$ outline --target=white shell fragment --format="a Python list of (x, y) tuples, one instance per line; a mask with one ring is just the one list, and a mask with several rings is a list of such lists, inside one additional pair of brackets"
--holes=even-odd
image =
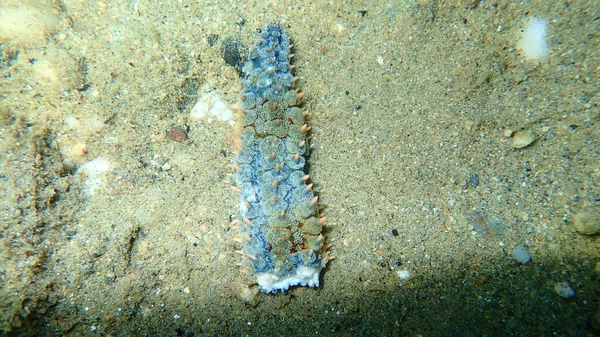
[(514, 134), (512, 143), (512, 147), (516, 149), (519, 149), (524, 148), (530, 145), (536, 140), (536, 136), (533, 132), (529, 130), (524, 130), (526, 131), (519, 131)]

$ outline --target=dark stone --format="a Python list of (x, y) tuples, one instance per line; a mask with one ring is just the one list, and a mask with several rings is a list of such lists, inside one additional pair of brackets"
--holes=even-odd
[(222, 42), (221, 49), (221, 55), (224, 61), (228, 64), (233, 67), (241, 74), (241, 69), (244, 62), (247, 52), (247, 48), (242, 44), (234, 37), (229, 37)]

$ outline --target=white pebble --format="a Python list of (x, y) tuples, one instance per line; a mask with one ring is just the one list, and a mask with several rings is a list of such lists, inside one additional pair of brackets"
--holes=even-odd
[(519, 262), (523, 264), (530, 262), (531, 258), (529, 254), (527, 249), (524, 246), (520, 245), (513, 250), (511, 254), (514, 259)]
[(190, 118), (193, 120), (205, 120), (209, 123), (215, 118), (218, 120), (225, 122), (231, 125), (235, 125), (234, 120), (234, 115), (227, 105), (226, 102), (221, 99), (220, 95), (215, 92), (211, 92), (204, 94), (194, 106), (190, 113)]
[(549, 52), (549, 48), (546, 39), (548, 21), (538, 18), (532, 18), (527, 24), (522, 34), (522, 39), (518, 42), (516, 47), (522, 51), (522, 53), (527, 59), (536, 60), (542, 59), (548, 56)]
[(513, 136), (512, 147), (518, 149), (524, 148), (528, 146), (533, 143), (536, 139), (536, 138), (535, 134), (531, 131), (527, 130), (523, 131), (521, 131), (515, 132)]
[(575, 291), (570, 287), (569, 283), (565, 282), (559, 282), (554, 285), (554, 291), (560, 296), (566, 299), (567, 299), (571, 298), (575, 296)]
[(407, 270), (398, 270), (397, 273), (400, 279), (405, 280), (407, 280), (411, 278), (411, 275), (409, 271)]
[(242, 300), (253, 307), (257, 305), (260, 299), (258, 286), (254, 285), (248, 286), (243, 285), (241, 288), (240, 294), (239, 295)]

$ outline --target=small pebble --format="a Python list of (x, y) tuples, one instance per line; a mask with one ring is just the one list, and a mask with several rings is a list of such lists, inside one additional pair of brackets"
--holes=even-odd
[(244, 302), (253, 307), (257, 305), (260, 299), (259, 294), (259, 289), (257, 285), (253, 285), (249, 286), (242, 286), (239, 296)]
[(520, 245), (513, 250), (511, 254), (514, 259), (519, 262), (523, 264), (530, 262), (531, 258), (526, 248), (522, 245)]
[(246, 46), (241, 43), (237, 38), (233, 37), (229, 37), (224, 40), (221, 46), (221, 55), (224, 61), (229, 65), (233, 67), (240, 73), (243, 64), (245, 60), (245, 55), (247, 54), (247, 50)]
[(526, 130), (524, 131), (519, 131), (514, 134), (512, 143), (512, 147), (516, 149), (519, 149), (524, 148), (530, 145), (536, 140), (536, 136), (535, 135), (532, 131)]
[(391, 230), (393, 236), (397, 236), (399, 235), (398, 230), (394, 228), (393, 230), (392, 228), (392, 232)]
[(178, 142), (183, 142), (187, 140), (187, 133), (183, 128), (179, 127), (172, 127), (167, 133), (167, 137), (171, 140)]
[(407, 270), (398, 270), (397, 273), (400, 279), (403, 280), (407, 280), (411, 278), (412, 277), (411, 273)]
[(211, 34), (207, 37), (207, 41), (210, 47), (211, 47), (215, 46), (219, 39), (219, 36), (216, 34)]
[(573, 224), (576, 230), (580, 233), (586, 235), (591, 235), (596, 234), (600, 232), (600, 213), (592, 211), (584, 211), (578, 213), (573, 216)]
[(165, 171), (169, 171), (170, 170), (172, 166), (167, 162), (165, 163), (161, 166), (161, 170)]
[(567, 299), (571, 298), (575, 296), (575, 291), (570, 287), (569, 283), (565, 282), (559, 282), (554, 285), (554, 291), (560, 296), (566, 299)]
[(480, 184), (479, 183), (478, 175), (475, 173), (471, 175), (470, 179), (470, 183), (472, 187), (476, 187)]
[(513, 130), (509, 129), (505, 129), (504, 132), (504, 137), (508, 138), (513, 136)]

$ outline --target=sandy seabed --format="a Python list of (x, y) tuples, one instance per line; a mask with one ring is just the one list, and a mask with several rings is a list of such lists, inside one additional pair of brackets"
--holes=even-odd
[[(14, 336), (536, 336), (594, 336), (600, 332), (600, 264), (598, 238), (573, 223), (583, 218), (590, 233), (599, 226), (600, 198), (599, 90), (600, 6), (596, 1), (463, 1), (327, 2), (241, 1), (108, 2), (66, 1), (2, 1), (0, 14), (0, 334)], [(240, 82), (236, 71), (221, 58), (221, 43), (231, 36), (249, 46), (264, 26), (278, 21), (293, 39), (298, 82), (304, 92), (312, 128), (310, 174), (328, 219), (326, 231), (333, 259), (322, 273), (319, 289), (299, 287), (277, 295), (251, 294), (256, 278), (241, 272), (230, 222), (239, 209), (230, 178), (235, 129), (225, 122), (190, 118), (192, 107), (203, 96), (213, 92), (235, 112)], [(529, 61), (516, 47), (523, 27), (532, 16), (548, 20), (548, 57)], [(515, 137), (526, 134), (535, 140), (523, 148), (514, 148)], [(511, 253), (524, 250), (532, 257), (528, 263), (517, 262)]]

